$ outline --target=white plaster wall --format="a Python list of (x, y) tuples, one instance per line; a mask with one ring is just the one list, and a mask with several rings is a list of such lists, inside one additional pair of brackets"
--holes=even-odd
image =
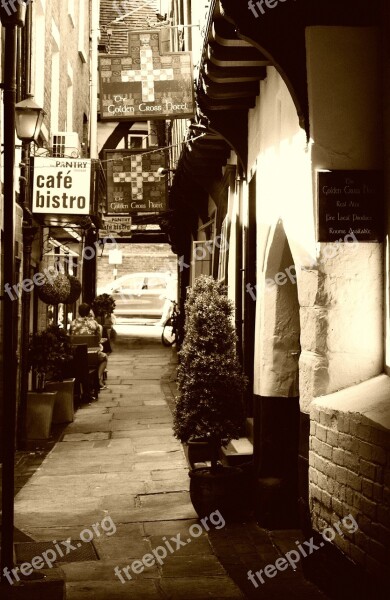
[[(315, 245), (312, 179), (310, 147), (306, 140), (306, 133), (300, 128), (296, 110), (286, 85), (273, 67), (267, 69), (267, 77), (262, 83), (256, 106), (249, 114), (249, 172), (257, 172), (257, 290), (254, 394), (285, 397), (298, 395), (296, 371), (291, 353), (297, 351), (295, 335), (291, 341), (291, 348), (287, 342), (278, 347), (283, 335), (283, 311), (276, 311), (272, 305), (277, 301), (285, 302), (286, 294), (279, 294), (277, 289), (266, 291), (265, 280), (294, 265), (311, 265), (315, 254)], [(273, 253), (271, 263), (269, 257), (273, 244), (276, 226), (280, 218), (283, 224), (293, 258), (289, 266), (283, 258), (283, 244), (279, 245), (279, 257)], [(298, 271), (298, 288), (301, 275)], [(272, 295), (276, 298), (273, 304), (271, 300)], [(279, 369), (274, 361), (279, 360)]]
[[(303, 354), (300, 363), (301, 387), (301, 405), (305, 411), (313, 397), (334, 392), (365, 380), (380, 373), (383, 368), (383, 270), (382, 245), (377, 243), (359, 243), (351, 246), (344, 245), (318, 244), (316, 269), (303, 275), (300, 291)], [(381, 126), (380, 53), (378, 32), (375, 28), (312, 27), (307, 30), (307, 58), (314, 189), (317, 169), (380, 169), (382, 165)], [(333, 253), (328, 250), (333, 246)]]
[[(249, 173), (257, 172), (258, 243), (257, 256), (258, 273), (254, 394), (284, 396), (286, 383), (282, 386), (270, 378), (261, 341), (268, 326), (267, 337), (272, 338), (272, 329), (278, 326), (264, 311), (265, 279), (276, 223), (282, 221), (297, 271), (297, 282), (300, 307), (301, 347), (299, 384), (302, 410), (308, 412), (313, 397), (333, 392), (377, 375), (383, 368), (382, 269), (382, 249), (379, 243), (361, 243), (356, 247), (341, 245), (337, 247), (316, 243), (316, 191), (317, 169), (381, 169), (380, 127), (379, 56), (377, 32), (372, 28), (314, 27), (307, 30), (308, 79), (311, 129), (311, 140), (307, 144), (305, 133), (299, 126), (296, 110), (286, 86), (274, 68), (268, 68), (256, 106), (249, 114)], [(285, 269), (280, 248), (280, 263)]]

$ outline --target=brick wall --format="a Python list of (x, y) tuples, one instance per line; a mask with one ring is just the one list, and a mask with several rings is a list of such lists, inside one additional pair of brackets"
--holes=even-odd
[(338, 535), (333, 542), (348, 556), (373, 576), (383, 576), (390, 562), (390, 431), (363, 415), (353, 412), (340, 411), (316, 405), (312, 407), (311, 414), (309, 476), (310, 484), (310, 499), (313, 527), (319, 531), (351, 513), (359, 525), (359, 529), (353, 534), (345, 532), (344, 538)]

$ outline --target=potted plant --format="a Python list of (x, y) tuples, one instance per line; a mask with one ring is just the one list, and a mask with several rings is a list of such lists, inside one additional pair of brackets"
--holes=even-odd
[(210, 276), (202, 275), (196, 279), (194, 286), (189, 290), (185, 308), (186, 319), (184, 340), (179, 354), (178, 383), (179, 394), (174, 411), (174, 433), (181, 442), (187, 443), (192, 439), (202, 439), (207, 441), (211, 466), (190, 471), (191, 482), (190, 487), (191, 499), (198, 514), (203, 516), (213, 510), (212, 506), (223, 507), (226, 517), (234, 517), (240, 505), (240, 499), (236, 492), (242, 490), (243, 472), (239, 468), (222, 466), (218, 459), (221, 446), (225, 446), (233, 439), (239, 438), (243, 428), (244, 414), (242, 395), (246, 385), (246, 380), (238, 360), (236, 348), (237, 340), (232, 319), (233, 306), (226, 293), (226, 286), (217, 282)]
[(97, 296), (92, 302), (91, 307), (95, 315), (97, 320), (105, 329), (106, 336), (108, 341), (104, 347), (104, 351), (111, 352), (110, 340), (114, 338), (115, 330), (114, 332), (113, 326), (115, 323), (115, 317), (113, 314), (116, 305), (114, 299), (108, 293), (104, 293)]
[[(72, 422), (74, 415), (73, 394), (75, 378), (64, 380), (64, 370), (72, 358), (70, 342), (66, 332), (57, 325), (51, 325), (46, 330), (33, 334), (30, 339), (29, 352), (29, 365), (35, 372), (37, 376), (36, 392), (29, 392), (27, 423), (36, 421), (37, 404), (48, 404), (45, 420), (45, 425), (42, 430), (50, 432), (50, 423)], [(52, 414), (49, 425), (50, 411), (50, 400), (53, 400)], [(44, 394), (54, 396), (45, 400)], [(42, 406), (38, 412), (42, 413)], [(35, 438), (35, 435), (29, 436)]]
[(102, 325), (105, 325), (104, 320), (110, 317), (114, 311), (115, 307), (115, 301), (113, 297), (108, 294), (101, 294), (95, 298), (92, 302), (91, 307), (96, 317), (102, 320)]

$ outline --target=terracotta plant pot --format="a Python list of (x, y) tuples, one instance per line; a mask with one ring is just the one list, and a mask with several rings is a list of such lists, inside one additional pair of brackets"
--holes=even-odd
[(52, 392), (57, 392), (56, 399), (54, 405), (52, 421), (53, 424), (66, 423), (74, 422), (74, 392), (75, 378), (73, 378), (68, 380), (51, 382), (46, 383), (45, 391)]
[(32, 440), (38, 440), (47, 439), (50, 437), (50, 433), (52, 421), (53, 410), (57, 392), (28, 392), (27, 399), (27, 418), (26, 423), (27, 439)]

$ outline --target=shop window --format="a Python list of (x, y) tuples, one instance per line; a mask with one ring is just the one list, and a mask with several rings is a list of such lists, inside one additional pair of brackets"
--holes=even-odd
[(203, 241), (193, 241), (193, 249), (192, 256), (193, 254), (192, 267), (192, 284), (194, 283), (195, 279), (201, 275), (212, 275), (213, 257), (213, 242), (209, 240)]
[(219, 251), (218, 274), (218, 281), (227, 283), (227, 274), (228, 252), (228, 217), (224, 218), (221, 228), (221, 235), (219, 239)]
[(202, 274), (207, 275), (213, 275), (215, 242), (215, 231), (216, 211), (212, 215), (210, 220), (198, 229), (198, 240), (193, 241), (192, 254), (191, 286), (193, 284), (196, 278)]

